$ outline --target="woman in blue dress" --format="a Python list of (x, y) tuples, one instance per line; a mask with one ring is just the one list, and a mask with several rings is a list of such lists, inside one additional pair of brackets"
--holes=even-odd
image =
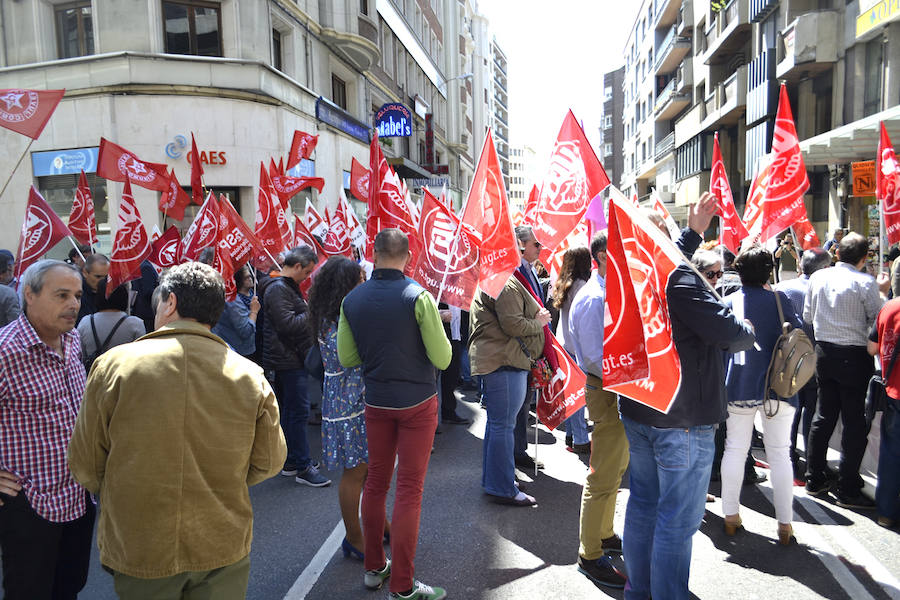
[(325, 373), (322, 406), (322, 435), (323, 457), (326, 469), (331, 471), (343, 468), (343, 473), (338, 487), (340, 508), (346, 531), (342, 546), (344, 555), (362, 559), (363, 536), (359, 516), (360, 496), (367, 473), (368, 456), (364, 412), (364, 388), (362, 367), (344, 368), (339, 362), (337, 350), (337, 325), (342, 301), (347, 294), (364, 280), (364, 273), (357, 263), (344, 257), (336, 256), (328, 259), (315, 276), (309, 295), (308, 305), (313, 338), (318, 342)]

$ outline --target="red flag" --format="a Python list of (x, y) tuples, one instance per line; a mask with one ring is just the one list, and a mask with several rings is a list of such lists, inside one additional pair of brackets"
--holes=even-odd
[(353, 157), (351, 164), (351, 182), (350, 189), (352, 194), (361, 201), (366, 202), (368, 201), (370, 171), (366, 168)]
[(195, 140), (193, 132), (191, 134), (192, 139), (191, 162), (191, 177), (192, 201), (199, 206), (203, 203), (203, 193), (202, 176), (204, 172)]
[(339, 202), (329, 221), (330, 224), (328, 232), (324, 241), (324, 248), (326, 253), (331, 256), (337, 255), (352, 256), (351, 246), (350, 242), (346, 216), (343, 205)]
[(534, 225), (536, 214), (540, 197), (540, 191), (536, 185), (533, 185), (529, 194), (529, 196), (526, 202), (525, 207), (523, 223), (527, 225)]
[(316, 250), (320, 263), (328, 258), (326, 253), (313, 234), (306, 226), (298, 215), (294, 214), (294, 235), (292, 249), (301, 245), (306, 245)]
[(877, 199), (881, 202), (889, 246), (900, 241), (900, 165), (883, 122), (880, 126), (880, 136), (875, 167)]
[(434, 296), (447, 304), (468, 311), (478, 284), (480, 252), (477, 239), (469, 230), (459, 227), (459, 219), (425, 188), (422, 213), (419, 223), (419, 238), (424, 241), (422, 250), (417, 258), (412, 277)]
[(313, 177), (291, 177), (278, 174), (269, 176), (275, 191), (284, 209), (287, 211), (290, 199), (300, 191), (307, 188), (312, 187), (316, 188), (319, 193), (321, 193), (325, 183), (323, 178)]
[(218, 201), (213, 193), (209, 192), (205, 201), (197, 213), (182, 241), (180, 261), (193, 261), (197, 259), (203, 249), (215, 245), (218, 230), (219, 212)]
[(64, 89), (58, 90), (2, 89), (0, 93), (0, 126), (24, 135), (37, 140), (65, 93)]
[(261, 163), (260, 168), (260, 179), (258, 199), (254, 231), (265, 249), (274, 256), (290, 244), (292, 237), (283, 206), (278, 199), (268, 174)]
[(108, 275), (106, 291), (106, 297), (119, 286), (129, 281), (140, 277), (140, 264), (149, 256), (151, 251), (149, 239), (143, 224), (140, 213), (134, 201), (129, 180), (127, 176), (118, 210), (117, 227), (110, 257), (110, 267)]
[(755, 243), (759, 242), (762, 230), (762, 217), (765, 192), (768, 185), (769, 177), (771, 170), (771, 163), (769, 162), (762, 165), (759, 171), (752, 181), (744, 211), (743, 220), (745, 226), (749, 233), (750, 240)]
[(562, 269), (562, 265), (565, 254), (570, 248), (585, 247), (590, 247), (590, 238), (588, 234), (589, 227), (587, 221), (582, 221), (577, 224), (575, 229), (552, 251), (542, 246), (540, 251), (539, 258), (542, 264), (547, 268), (550, 278), (551, 286), (554, 285)]
[(324, 238), (328, 231), (328, 222), (322, 217), (311, 203), (307, 201), (305, 213), (305, 224), (308, 230), (313, 234), (324, 240)]
[(676, 222), (667, 209), (661, 199), (657, 191), (654, 189), (651, 193), (651, 208), (661, 216), (662, 216), (670, 235), (673, 240), (677, 240), (680, 234), (680, 231)]
[(286, 175), (284, 161), (283, 157), (280, 157), (278, 162), (277, 169), (279, 175)]
[(352, 206), (345, 196), (343, 189), (340, 189), (339, 205), (342, 207), (346, 217), (348, 234), (351, 246), (356, 247), (362, 247), (365, 242), (365, 231), (360, 222)]
[(806, 215), (802, 196), (810, 186), (797, 135), (785, 85), (782, 83), (773, 137), (772, 148), (774, 159), (770, 169), (768, 184), (765, 189), (762, 217), (761, 241), (775, 236)]
[(15, 261), (15, 277), (19, 278), (24, 271), (32, 264), (38, 260), (64, 238), (73, 234), (50, 207), (36, 189), (32, 186), (30, 190)]
[(309, 159), (317, 144), (318, 137), (295, 129), (286, 167), (289, 170), (301, 162), (301, 159)]
[(68, 225), (73, 237), (83, 245), (92, 245), (98, 243), (94, 206), (90, 188), (85, 174), (82, 169), (76, 190), (75, 197), (69, 218)]
[(510, 218), (504, 182), (490, 129), (487, 133), (462, 217), (462, 225), (471, 227), (478, 240), (481, 255), (479, 281), (480, 288), (494, 298), (499, 295), (512, 272), (521, 264), (517, 243)]
[(800, 220), (791, 227), (795, 238), (802, 249), (806, 250), (820, 246), (820, 242), (815, 230), (805, 214), (802, 220)]
[(673, 340), (666, 293), (666, 287), (672, 272), (682, 263), (682, 255), (670, 238), (656, 227), (613, 187), (610, 197), (609, 212), (609, 236), (607, 246), (607, 313), (604, 339), (603, 388), (631, 398), (663, 413), (668, 411), (678, 392), (682, 378), (680, 362)]
[(557, 366), (549, 386), (540, 389), (537, 405), (537, 416), (540, 423), (553, 430), (561, 424), (578, 410), (585, 405), (585, 390), (586, 376), (576, 364), (569, 354), (561, 345), (554, 335), (549, 333), (551, 352), (555, 354)]
[(139, 159), (132, 153), (121, 147), (101, 137), (96, 175), (112, 181), (124, 182), (128, 179), (136, 185), (156, 191), (164, 192), (168, 190), (170, 184), (167, 166), (163, 164), (146, 162)]
[(190, 204), (191, 198), (179, 183), (173, 169), (168, 176), (169, 180), (167, 190), (161, 194), (159, 205), (159, 210), (172, 219), (179, 221), (183, 220), (185, 208)]
[(570, 109), (564, 120), (551, 157), (549, 170), (542, 183), (537, 210), (533, 217), (534, 235), (543, 246), (553, 249), (563, 241), (582, 219), (592, 199), (609, 185), (609, 179)]
[(223, 195), (219, 202), (219, 217), (217, 230), (214, 266), (222, 275), (225, 282), (226, 301), (234, 300), (237, 292), (234, 275), (241, 267), (252, 259), (264, 253), (261, 244), (228, 200)]
[(177, 265), (179, 261), (179, 248), (181, 239), (177, 228), (173, 224), (159, 237), (151, 243), (151, 251), (147, 260), (161, 268), (168, 268)]
[(722, 157), (718, 140), (718, 132), (715, 132), (714, 139), (712, 166), (709, 191), (717, 198), (716, 213), (721, 217), (721, 227), (720, 242), (726, 246), (731, 252), (737, 254), (739, 250), (741, 240), (749, 236), (748, 232), (742, 221), (737, 215), (730, 186)]

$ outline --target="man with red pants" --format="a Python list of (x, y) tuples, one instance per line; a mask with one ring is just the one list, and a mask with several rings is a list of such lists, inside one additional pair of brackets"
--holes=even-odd
[[(408, 237), (397, 229), (385, 229), (378, 233), (374, 242), (375, 268), (371, 279), (353, 290), (343, 301), (338, 328), (338, 354), (345, 368), (363, 364), (365, 383), (365, 416), (369, 455), (368, 474), (364, 489), (361, 509), (365, 543), (365, 586), (377, 590), (390, 577), (390, 598), (406, 600), (440, 600), (446, 596), (445, 590), (423, 584), (413, 579), (423, 486), (437, 422), (437, 371), (446, 369), (451, 359), (451, 351), (434, 298), (420, 286), (404, 277), (403, 271), (410, 258)], [(386, 500), (396, 459), (398, 464), (397, 488), (391, 525), (391, 550), (393, 562), (385, 557), (382, 542), (386, 513)]]

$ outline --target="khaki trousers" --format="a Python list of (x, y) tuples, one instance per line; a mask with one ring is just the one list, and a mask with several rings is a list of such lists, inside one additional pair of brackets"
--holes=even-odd
[(249, 555), (233, 564), (209, 571), (179, 573), (169, 577), (146, 579), (129, 576), (116, 572), (114, 576), (114, 586), (120, 600), (244, 600), (247, 592), (250, 564)]
[(595, 424), (591, 436), (592, 446), (590, 458), (590, 469), (583, 489), (580, 520), (580, 556), (588, 560), (595, 560), (603, 555), (602, 539), (612, 537), (614, 533), (613, 524), (617, 493), (624, 473), (628, 464), (628, 444), (624, 428), (618, 413), (616, 395), (602, 389), (602, 380), (588, 373), (586, 385), (586, 404), (589, 419)]

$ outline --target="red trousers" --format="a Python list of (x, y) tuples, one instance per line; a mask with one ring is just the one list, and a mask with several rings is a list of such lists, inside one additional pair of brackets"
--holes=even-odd
[(364, 552), (366, 570), (378, 570), (385, 564), (385, 554), (382, 541), (386, 514), (386, 502), (396, 459), (398, 464), (397, 483), (391, 526), (392, 571), (390, 581), (390, 592), (405, 592), (413, 587), (415, 553), (417, 544), (423, 487), (437, 423), (438, 400), (436, 395), (409, 409), (396, 410), (365, 406), (369, 460), (361, 507), (362, 525), (365, 539)]

